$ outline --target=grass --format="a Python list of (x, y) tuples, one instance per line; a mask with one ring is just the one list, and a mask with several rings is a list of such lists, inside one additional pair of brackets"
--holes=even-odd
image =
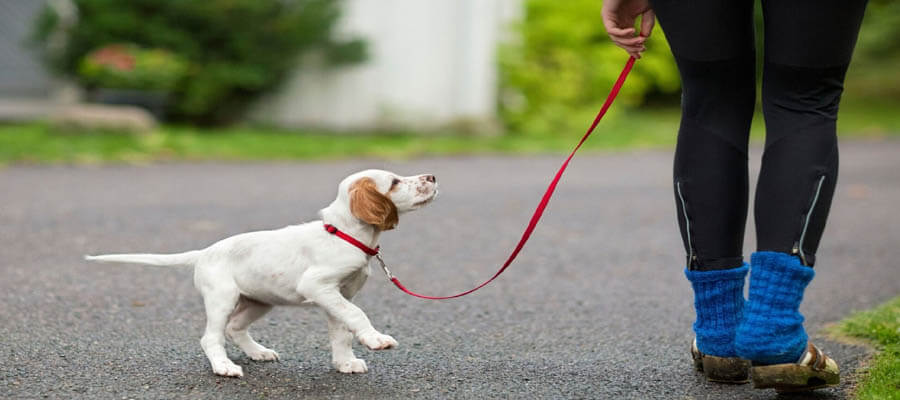
[(858, 399), (865, 400), (877, 400), (900, 399), (900, 297), (897, 297), (875, 309), (858, 313), (843, 321), (831, 329), (832, 333), (839, 335), (862, 339), (873, 344), (879, 351), (863, 373), (857, 388)]
[[(400, 159), (417, 157), (482, 154), (523, 154), (564, 153), (570, 151), (583, 132), (567, 132), (541, 136), (532, 136), (512, 134), (486, 137), (473, 135), (388, 133), (356, 135), (244, 127), (237, 127), (211, 130), (184, 126), (163, 126), (148, 134), (136, 135), (113, 132), (67, 132), (48, 124), (33, 123), (14, 125), (0, 125), (0, 165), (14, 163), (61, 163), (94, 164), (110, 162), (139, 163), (166, 160), (310, 160), (362, 157)], [(678, 110), (669, 108), (615, 113), (601, 123), (584, 147), (585, 151), (649, 148), (668, 148), (674, 146), (679, 119)], [(900, 116), (897, 103), (870, 103), (847, 101), (839, 119), (839, 131), (845, 137), (873, 137), (900, 136)], [(763, 134), (763, 123), (758, 115), (753, 124), (753, 140), (760, 140)]]
[[(577, 141), (579, 133), (542, 137), (517, 135), (485, 136), (441, 134), (417, 135), (408, 133), (348, 134), (241, 127), (217, 129), (213, 130), (180, 126), (163, 126), (148, 134), (136, 135), (114, 132), (66, 132), (48, 124), (33, 123), (14, 125), (0, 125), (0, 164), (19, 163), (71, 163), (86, 164), (110, 162), (145, 162), (163, 160), (306, 160), (360, 157), (399, 159), (426, 156), (440, 156), (470, 154), (520, 154), (559, 153), (570, 151)], [(585, 145), (586, 149), (630, 149), (673, 145), (678, 116), (670, 111), (641, 113), (632, 123), (624, 115), (600, 127)]]

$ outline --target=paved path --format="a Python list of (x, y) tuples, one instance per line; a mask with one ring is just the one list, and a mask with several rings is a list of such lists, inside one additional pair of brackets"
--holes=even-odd
[[(478, 293), (456, 301), (432, 302), (414, 299), (394, 290), (381, 275), (374, 275), (357, 300), (378, 328), (396, 337), (402, 346), (394, 351), (375, 353), (356, 348), (371, 368), (367, 375), (345, 376), (330, 370), (324, 316), (311, 309), (278, 308), (252, 328), (260, 342), (281, 352), (281, 363), (254, 363), (231, 347), (230, 355), (245, 368), (245, 379), (226, 379), (213, 376), (198, 344), (204, 320), (200, 297), (192, 288), (191, 270), (84, 263), (81, 254), (108, 251), (178, 251), (202, 247), (227, 235), (314, 219), (316, 211), (332, 199), (337, 181), (348, 173), (367, 167), (384, 167), (403, 173), (435, 173), (443, 191), (438, 202), (402, 220), (399, 230), (383, 236), (382, 245), (393, 268), (409, 287), (426, 293), (445, 294), (468, 288), (491, 274), (513, 246), (561, 156), (530, 158), (444, 158), (402, 162), (358, 161), (306, 164), (180, 164), (101, 167), (13, 167), (0, 170), (0, 398), (253, 398), (603, 398), (666, 399), (775, 398), (774, 393), (737, 386), (708, 385), (691, 370), (687, 352), (693, 317), (691, 292), (682, 272), (682, 257), (670, 187), (671, 154), (666, 151), (577, 156), (529, 245), (504, 277)], [(845, 143), (842, 153), (842, 175), (813, 281), (802, 308), (813, 336), (827, 323), (900, 294), (900, 212), (900, 141)], [(864, 349), (817, 339), (851, 372), (865, 355)], [(812, 398), (843, 399), (845, 387), (821, 392)]]

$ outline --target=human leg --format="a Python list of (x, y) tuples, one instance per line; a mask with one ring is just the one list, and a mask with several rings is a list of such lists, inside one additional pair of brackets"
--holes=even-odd
[(694, 291), (696, 320), (693, 326), (696, 338), (692, 351), (696, 366), (711, 380), (730, 382), (746, 382), (749, 365), (736, 359), (733, 347), (734, 331), (741, 318), (744, 303), (743, 290), (747, 267), (743, 262), (742, 247), (747, 211), (748, 184), (747, 145), (755, 100), (755, 83), (752, 2), (709, 0), (693, 2), (689, 5), (676, 1), (658, 0), (653, 6), (672, 49), (682, 78), (682, 116), (674, 162), (674, 189), (679, 226), (687, 256), (685, 273)]
[[(799, 310), (805, 288), (814, 276), (815, 255), (823, 232), (837, 180), (838, 158), (836, 119), (844, 79), (865, 7), (865, 1), (816, 1), (808, 0), (785, 2), (763, 0), (766, 33), (763, 87), (763, 109), (768, 130), (756, 197), (755, 216), (757, 232), (758, 252), (751, 257), (750, 297), (744, 312), (745, 318), (736, 331), (735, 346), (737, 354), (760, 364), (780, 364), (796, 378), (791, 385), (775, 384), (775, 379), (789, 378), (772, 373), (780, 368), (767, 367), (767, 377), (773, 382), (753, 381), (758, 386), (791, 389), (806, 389), (837, 383), (837, 366), (833, 361), (817, 363), (822, 369), (796, 367), (805, 360), (831, 360), (810, 355), (821, 352), (810, 350)], [(796, 376), (795, 371), (808, 371), (808, 376)]]
[(743, 265), (742, 248), (747, 211), (748, 183), (747, 152), (750, 125), (755, 103), (755, 58), (753, 30), (753, 1), (697, 0), (688, 4), (680, 1), (658, 0), (652, 4), (668, 39), (682, 79), (682, 115), (674, 161), (674, 191), (680, 231), (688, 258), (688, 269), (703, 271), (739, 268)]
[(837, 113), (845, 76), (865, 8), (865, 0), (843, 1), (802, 0), (798, 1), (763, 1), (765, 24), (765, 52), (762, 99), (767, 133), (762, 165), (756, 195), (755, 217), (759, 250), (787, 253), (800, 257), (803, 265), (814, 266), (816, 251), (823, 232), (837, 180), (838, 164), (838, 150), (836, 132)]

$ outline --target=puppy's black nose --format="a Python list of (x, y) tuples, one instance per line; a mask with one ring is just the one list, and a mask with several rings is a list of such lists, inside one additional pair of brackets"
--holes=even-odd
[(433, 175), (426, 175), (425, 178), (425, 180), (429, 182), (434, 183), (436, 182), (436, 177)]

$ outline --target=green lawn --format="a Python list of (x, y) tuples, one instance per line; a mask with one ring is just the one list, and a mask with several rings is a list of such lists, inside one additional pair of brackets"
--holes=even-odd
[(858, 399), (865, 400), (900, 399), (900, 297), (898, 297), (875, 309), (858, 313), (843, 321), (832, 329), (832, 333), (863, 339), (871, 343), (879, 350), (878, 354), (874, 357), (861, 377), (857, 391)]
[[(474, 154), (521, 154), (562, 153), (570, 151), (583, 132), (558, 132), (542, 136), (526, 136), (513, 133), (490, 137), (468, 135), (438, 134), (418, 135), (406, 133), (348, 134), (239, 127), (212, 130), (179, 126), (163, 126), (148, 134), (138, 135), (110, 132), (66, 132), (47, 124), (34, 123), (21, 125), (0, 125), (0, 164), (21, 163), (67, 163), (90, 164), (109, 162), (137, 163), (164, 160), (306, 160), (363, 157), (398, 159), (427, 156)], [(600, 124), (594, 134), (585, 145), (585, 151), (645, 148), (666, 148), (674, 146), (679, 117), (677, 109), (668, 108), (614, 113)], [(845, 137), (871, 137), (900, 136), (900, 116), (898, 104), (882, 103), (855, 103), (848, 101), (840, 116), (839, 131)], [(752, 125), (755, 141), (762, 137), (763, 125), (759, 116)]]
[[(239, 127), (212, 130), (180, 126), (163, 126), (149, 134), (135, 135), (113, 132), (66, 132), (47, 124), (0, 125), (0, 163), (70, 163), (143, 162), (161, 160), (305, 160), (365, 157), (400, 159), (433, 155), (561, 153), (571, 150), (583, 131), (537, 137), (512, 134), (493, 136), (455, 135), (446, 133), (417, 135), (406, 133), (348, 134)], [(601, 124), (584, 149), (628, 149), (674, 145), (678, 115), (670, 111), (638, 113), (634, 118), (623, 115)]]

